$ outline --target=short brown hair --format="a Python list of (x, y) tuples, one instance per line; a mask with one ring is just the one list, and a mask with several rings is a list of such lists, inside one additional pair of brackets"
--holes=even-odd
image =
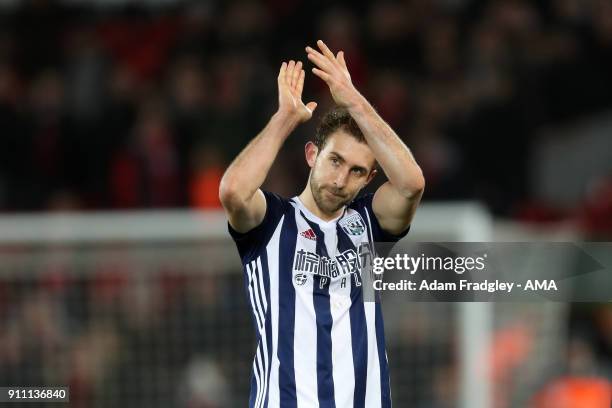
[(360, 142), (365, 143), (366, 141), (364, 136), (360, 128), (347, 110), (342, 107), (336, 106), (325, 114), (322, 118), (316, 130), (314, 143), (318, 148), (320, 152), (325, 145), (328, 136), (339, 130), (343, 130), (352, 136)]

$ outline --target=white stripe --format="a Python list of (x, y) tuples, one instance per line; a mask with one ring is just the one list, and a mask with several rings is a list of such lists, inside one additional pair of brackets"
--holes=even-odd
[[(249, 277), (249, 291), (251, 304), (253, 308), (255, 316), (256, 316), (257, 324), (260, 336), (260, 342), (258, 345), (256, 355), (256, 360), (258, 363), (257, 367), (260, 368), (261, 374), (266, 374), (261, 368), (262, 367), (260, 353), (264, 334), (263, 331), (263, 317), (260, 316), (260, 306), (257, 279), (252, 275), (256, 274), (256, 265), (254, 260), (247, 266), (247, 270)], [(261, 397), (265, 383), (264, 378), (260, 378), (260, 376), (255, 370), (257, 386), (257, 394), (255, 403), (255, 407), (258, 408), (261, 402)], [(251, 285), (253, 282), (254, 294)]]
[(368, 347), (368, 364), (365, 402), (365, 406), (369, 408), (381, 407), (381, 388), (380, 367), (376, 337), (375, 322), (375, 302), (365, 302), (364, 305), (367, 325)]
[(343, 289), (340, 286), (342, 278), (333, 282), (330, 286), (330, 306), (333, 322), (331, 334), (332, 340), (332, 356), (334, 388), (334, 394), (336, 407), (353, 407), (355, 377), (354, 372), (350, 312), (351, 301), (350, 297), (352, 276), (347, 274), (346, 279), (346, 285)]
[(263, 270), (261, 262), (261, 257), (257, 257), (257, 266), (259, 271), (262, 271), (259, 275), (259, 280), (260, 288), (262, 295), (263, 304), (264, 316), (267, 311), (268, 305), (268, 303), (266, 297), (265, 289), (265, 285), (263, 279)]
[[(368, 362), (365, 406), (375, 408), (381, 406), (381, 381), (380, 364), (378, 354), (378, 347), (375, 323), (375, 310), (376, 302), (364, 302), (368, 340)], [(373, 234), (369, 212), (366, 207), (364, 209), (366, 214), (368, 225), (369, 238), (373, 252), (372, 257), (376, 257)]]
[(263, 280), (263, 270), (261, 264), (261, 257), (257, 257), (257, 263), (258, 279), (255, 283), (255, 294), (259, 307), (259, 300), (261, 297), (263, 304), (263, 313), (264, 317), (262, 321), (262, 326), (260, 331), (261, 337), (261, 347), (263, 355), (264, 364), (263, 365), (263, 381), (261, 402), (261, 406), (264, 405), (268, 382), (268, 372), (269, 362), (267, 340), (267, 335), (265, 327), (265, 319), (268, 303), (266, 299), (265, 287)]
[[(261, 405), (261, 398), (263, 387), (263, 378), (260, 377), (260, 374), (257, 374), (257, 370), (256, 369), (257, 391), (258, 389), (257, 394), (254, 406), (255, 408), (259, 408)], [(260, 349), (259, 347), (257, 348), (256, 357), (257, 367), (261, 373), (261, 375), (265, 375), (265, 374), (261, 369), (261, 362)]]
[[(292, 281), (295, 288), (295, 317), (294, 340), (294, 365), (296, 384), (297, 407), (318, 407), (317, 366), (317, 332), (316, 317), (313, 299), (313, 275), (307, 273), (308, 277), (305, 284), (301, 286), (296, 286), (292, 275)], [(295, 208), (295, 214), (297, 225), (296, 252), (301, 249), (311, 252), (316, 252), (316, 241), (301, 237), (300, 232), (311, 228), (300, 214), (299, 208)]]
[(251, 266), (252, 264), (254, 269), (254, 261), (247, 265), (247, 271), (249, 280), (248, 283), (248, 287), (250, 298), (251, 305), (256, 319), (256, 323), (259, 330), (261, 330), (261, 318), (259, 314), (259, 311), (256, 306), (255, 303), (252, 285), (251, 285), (253, 281), (253, 269), (252, 271)]
[(257, 369), (258, 368), (257, 363), (257, 353), (256, 351), (256, 355), (253, 360), (252, 370), (255, 377), (256, 383), (256, 395), (255, 406), (257, 406), (257, 401), (259, 397), (260, 387), (260, 378)]
[(259, 279), (258, 275), (261, 275), (261, 271), (257, 269), (257, 264), (253, 260), (253, 278), (254, 296), (257, 310), (260, 315), (260, 322), (259, 331), (261, 335), (264, 330), (265, 320), (265, 313), (261, 311), (263, 310), (260, 299)]
[[(253, 261), (247, 265), (247, 273), (249, 276), (249, 294), (251, 301), (251, 306), (253, 309), (253, 313), (257, 322), (257, 328), (259, 331), (261, 337), (261, 322), (259, 316), (259, 311), (257, 307), (253, 298), (253, 288), (251, 288), (251, 283), (253, 283), (253, 276), (255, 265), (255, 261)], [(261, 367), (261, 364), (256, 364), (259, 359), (259, 351), (260, 345), (258, 344), (254, 359), (253, 360), (253, 371), (255, 374), (255, 380), (257, 383), (257, 396), (255, 399), (255, 407), (258, 407), (261, 396), (261, 382), (256, 367), (258, 368)]]
[(270, 376), (268, 382), (268, 407), (280, 407), (279, 377), (279, 362), (277, 353), (278, 343), (279, 300), (278, 290), (279, 286), (279, 268), (278, 263), (279, 257), (280, 233), (284, 224), (284, 215), (280, 221), (266, 248), (267, 252), (269, 278), (270, 284), (270, 312), (272, 336), (271, 365)]
[[(265, 391), (265, 386), (266, 382), (265, 377), (267, 373), (267, 349), (265, 333), (265, 313), (262, 313), (262, 307), (260, 301), (260, 289), (259, 284), (261, 277), (261, 270), (256, 267), (261, 265), (258, 257), (258, 262), (253, 261), (253, 282), (255, 302), (258, 312), (263, 314), (261, 318), (261, 325), (259, 328), (260, 340), (257, 352), (257, 356), (261, 373), (260, 375), (261, 383), (261, 387), (259, 390), (255, 406), (257, 408), (261, 406), (263, 402), (263, 395)], [(264, 353), (264, 363), (262, 364), (261, 354)]]

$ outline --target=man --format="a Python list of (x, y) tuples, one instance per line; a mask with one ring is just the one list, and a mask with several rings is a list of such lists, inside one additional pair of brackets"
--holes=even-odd
[[(311, 169), (307, 185), (300, 195), (289, 200), (259, 189), (284, 141), (298, 124), (310, 119), (317, 103), (303, 103), (301, 97), (305, 74), (301, 62), (283, 62), (278, 76), (279, 108), (262, 132), (243, 150), (226, 171), (220, 184), (220, 198), (229, 219), (229, 230), (238, 248), (245, 271), (245, 283), (257, 331), (257, 349), (251, 379), (250, 407), (391, 407), (388, 369), (380, 303), (364, 302), (359, 257), (376, 241), (396, 241), (406, 234), (424, 188), (424, 178), (410, 151), (352, 84), (342, 50), (335, 56), (321, 40), (317, 42), (319, 50), (305, 48), (309, 59), (316, 67), (311, 71), (326, 82), (338, 107), (323, 119), (314, 141), (305, 145), (306, 160)], [(389, 179), (375, 193), (355, 200), (356, 195), (374, 178), (377, 161)]]

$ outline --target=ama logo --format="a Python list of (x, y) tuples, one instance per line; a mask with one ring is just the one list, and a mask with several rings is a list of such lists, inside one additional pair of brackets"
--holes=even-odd
[(343, 219), (339, 222), (341, 227), (343, 231), (350, 235), (357, 236), (363, 234), (365, 230), (365, 224), (359, 213), (355, 213)]

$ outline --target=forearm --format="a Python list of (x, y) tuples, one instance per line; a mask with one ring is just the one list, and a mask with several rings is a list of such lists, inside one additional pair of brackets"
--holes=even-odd
[(424, 187), (424, 180), (422, 172), (409, 149), (390, 126), (382, 119), (371, 105), (363, 96), (359, 95), (352, 104), (347, 107), (351, 116), (355, 119), (374, 155), (390, 182), (402, 196), (409, 198), (422, 191)]
[(296, 117), (278, 112), (272, 117), (264, 129), (247, 145), (226, 170), (221, 182), (220, 191), (221, 196), (231, 197), (231, 199), (243, 202), (249, 201), (265, 180), (270, 169), (282, 145), (291, 132), (295, 129), (299, 121)]

